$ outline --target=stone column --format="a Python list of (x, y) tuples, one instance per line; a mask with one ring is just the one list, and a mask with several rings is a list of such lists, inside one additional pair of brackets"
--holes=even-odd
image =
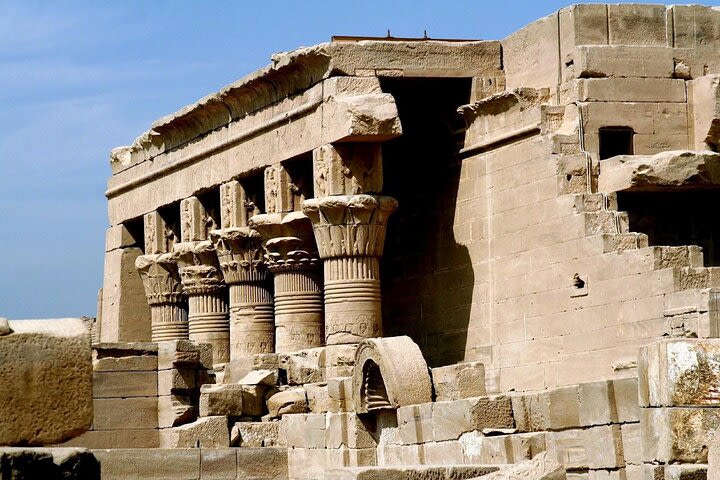
[(231, 227), (209, 232), (214, 245), (224, 278), (230, 289), (230, 356), (232, 360), (254, 354), (274, 352), (273, 301), (272, 292), (267, 269), (264, 261), (261, 237), (257, 232), (247, 227)]
[(387, 220), (397, 207), (395, 198), (378, 195), (382, 186), (382, 161), (380, 144), (328, 144), (314, 151), (314, 173), (316, 198), (303, 201), (303, 211), (312, 221), (316, 242), (324, 267), (325, 317), (325, 339), (327, 345), (354, 344), (365, 338), (382, 336), (381, 303), (379, 261), (383, 251)]
[(178, 272), (178, 267), (173, 255), (169, 253), (138, 256), (136, 263), (136, 267), (142, 279), (151, 316), (151, 340), (155, 342), (169, 340), (180, 340), (188, 338), (188, 325), (187, 304)]
[(324, 345), (324, 326), (322, 278), (318, 256), (310, 220), (301, 211), (285, 214), (278, 213), (257, 215), (251, 218), (249, 224), (261, 234), (265, 242), (267, 266), (274, 276), (276, 353), (288, 353)]
[(177, 243), (173, 248), (177, 256), (180, 275), (184, 291), (188, 298), (188, 309), (189, 339), (199, 343), (210, 343), (213, 348), (213, 364), (225, 363), (229, 361), (229, 344), (230, 336), (227, 291), (212, 242), (206, 240), (202, 241)]
[(229, 362), (229, 319), (227, 290), (212, 242), (208, 240), (208, 230), (214, 224), (197, 197), (190, 197), (181, 201), (181, 243), (174, 244), (173, 249), (177, 257), (180, 275), (188, 302), (189, 339), (201, 343), (210, 343), (213, 348), (213, 362), (216, 364)]

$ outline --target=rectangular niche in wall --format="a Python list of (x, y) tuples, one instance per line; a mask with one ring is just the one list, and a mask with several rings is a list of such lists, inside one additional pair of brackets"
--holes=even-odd
[(264, 171), (260, 170), (247, 175), (239, 179), (239, 180), (245, 191), (246, 199), (247, 218), (250, 218), (255, 215), (266, 212), (265, 211)]
[(208, 231), (220, 228), (220, 211), (221, 213), (220, 192), (219, 187), (215, 187), (202, 193), (197, 194), (197, 197), (205, 211), (206, 217), (206, 230)]
[(290, 179), (291, 183), (292, 203), (292, 211), (300, 211), (304, 199), (314, 198), (313, 171), (313, 164), (312, 151), (308, 153), (295, 157), (284, 162), (282, 164)]
[(123, 225), (126, 229), (133, 240), (133, 244), (132, 246), (140, 248), (144, 253), (145, 249), (144, 222), (143, 217), (140, 217), (123, 222)]
[(179, 242), (181, 237), (180, 227), (181, 223), (180, 214), (180, 202), (176, 202), (159, 208), (157, 210), (165, 226), (165, 230), (163, 233), (165, 239), (166, 251), (170, 252), (175, 244)]
[(634, 132), (632, 127), (620, 126), (614, 127), (603, 127), (599, 129), (599, 155), (601, 161), (618, 155), (633, 155), (633, 140)]

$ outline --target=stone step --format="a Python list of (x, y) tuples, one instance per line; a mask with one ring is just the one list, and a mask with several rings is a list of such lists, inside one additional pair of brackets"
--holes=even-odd
[(334, 468), (328, 469), (324, 472), (324, 480), (373, 480), (382, 478), (384, 480), (419, 480), (434, 479), (441, 480), (446, 479), (461, 480), (479, 477), (500, 470), (499, 466), (495, 465), (409, 465), (405, 466), (379, 466)]
[(648, 247), (648, 236), (641, 233), (631, 233), (609, 234), (601, 234), (603, 249), (603, 253), (639, 249)]
[(578, 214), (582, 219), (585, 236), (604, 234), (620, 234), (629, 233), (629, 222), (627, 212), (609, 211), (596, 211), (594, 212), (585, 212)]

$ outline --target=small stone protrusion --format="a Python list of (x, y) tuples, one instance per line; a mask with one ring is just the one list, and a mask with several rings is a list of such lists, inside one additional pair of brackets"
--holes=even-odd
[(6, 318), (0, 317), (0, 336), (4, 336), (13, 333), (13, 330), (10, 328), (8, 319)]

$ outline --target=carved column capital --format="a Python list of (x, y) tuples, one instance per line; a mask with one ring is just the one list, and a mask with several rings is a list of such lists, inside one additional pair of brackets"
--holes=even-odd
[(175, 303), (182, 300), (183, 293), (183, 289), (178, 272), (178, 267), (175, 258), (171, 253), (160, 254), (142, 255), (136, 259), (135, 265), (142, 279), (146, 294), (147, 301), (150, 306), (166, 303)]
[(232, 285), (263, 280), (267, 278), (267, 271), (261, 237), (259, 233), (248, 227), (233, 227), (210, 231), (210, 238), (214, 246), (219, 264), (226, 283)]
[(324, 259), (343, 257), (382, 257), (385, 238), (385, 232), (388, 218), (397, 209), (398, 201), (392, 197), (360, 194), (358, 195), (338, 195), (306, 200), (303, 204), (303, 211), (312, 221), (320, 257)]
[(320, 264), (315, 240), (313, 235), (312, 224), (308, 217), (301, 212), (292, 212), (287, 214), (263, 214), (252, 217), (249, 221), (250, 226), (257, 230), (265, 243), (265, 259), (269, 270), (273, 273), (291, 270), (305, 270), (318, 268)]
[(225, 288), (222, 274), (212, 241), (204, 241), (177, 243), (173, 248), (173, 252), (177, 259), (179, 270), (185, 293), (189, 295), (195, 295), (214, 292)]
[(188, 321), (186, 307), (186, 302), (175, 256), (169, 253), (138, 256), (135, 265), (142, 279), (147, 299), (151, 312), (151, 329), (153, 341), (172, 340), (184, 339), (188, 338)]

